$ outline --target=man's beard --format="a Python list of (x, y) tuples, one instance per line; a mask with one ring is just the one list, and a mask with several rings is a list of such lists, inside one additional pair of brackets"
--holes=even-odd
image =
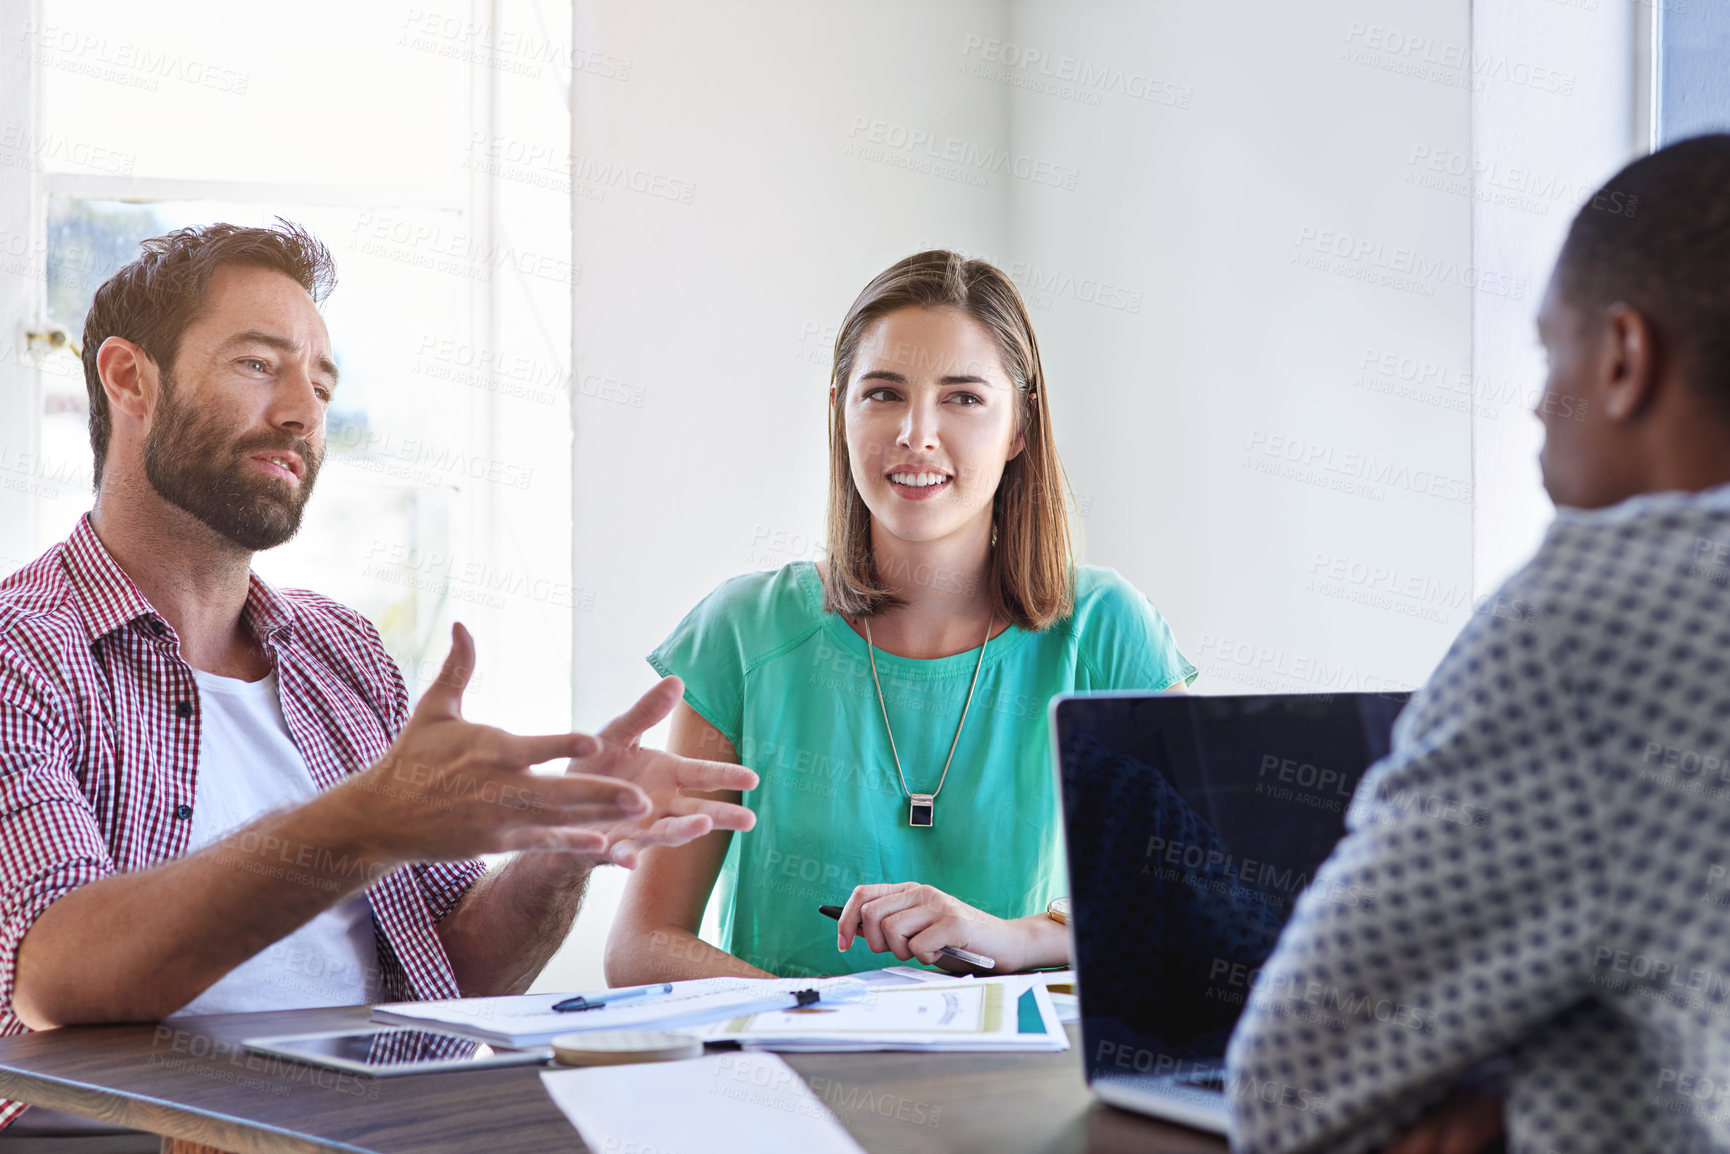
[[(161, 401), (144, 445), (144, 466), (147, 479), (162, 498), (189, 513), (234, 544), (251, 551), (267, 550), (288, 541), (298, 531), (306, 502), (310, 497), (324, 455), (307, 441), (283, 432), (263, 433), (231, 442), (216, 413), (202, 414), (179, 404), (172, 376), (163, 373)], [(266, 475), (249, 463), (253, 455), (271, 450), (296, 452), (305, 467), (297, 485)]]

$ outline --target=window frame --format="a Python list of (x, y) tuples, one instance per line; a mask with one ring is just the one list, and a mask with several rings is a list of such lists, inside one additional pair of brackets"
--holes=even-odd
[[(47, 211), (52, 198), (139, 203), (206, 201), (271, 207), (294, 205), (388, 212), (426, 210), (454, 212), (464, 228), (479, 221), (489, 233), (493, 227), (493, 177), (472, 171), (461, 193), (424, 186), (375, 187), (283, 182), (180, 179), (101, 173), (43, 171), (41, 165), (0, 166), (0, 246), (23, 251), (22, 262), (0, 275), (0, 318), (7, 328), (0, 336), (0, 473), (28, 469), (41, 451), (46, 387), (42, 358), (68, 354), (50, 347), (47, 292)], [(27, 140), (40, 140), (44, 122), (43, 67), (14, 46), (25, 28), (42, 26), (44, 0), (0, 0), (0, 108), (20, 110), (16, 124)], [(0, 576), (16, 570), (40, 553), (41, 503), (22, 485), (0, 485)], [(471, 285), (463, 313), (463, 340), (479, 347), (495, 346), (493, 286)], [(492, 123), (498, 96), (493, 70), (470, 70), (466, 133)], [(498, 396), (484, 395), (475, 399), (480, 428), (492, 429)], [(476, 494), (465, 518), (472, 524), (485, 523), (485, 494)], [(468, 0), (471, 22), (486, 0)], [(81, 334), (66, 334), (75, 345)]]
[[(1711, 46), (1700, 41), (1715, 41), (1730, 47), (1730, 12), (1704, 0), (1642, 0), (1642, 15), (1646, 15), (1645, 5), (1649, 5), (1652, 43), (1652, 145), (1653, 149), (1700, 133), (1730, 131), (1730, 71), (1724, 68), (1721, 59), (1714, 68), (1705, 57)], [(1678, 40), (1692, 39), (1687, 52), (1677, 51)]]

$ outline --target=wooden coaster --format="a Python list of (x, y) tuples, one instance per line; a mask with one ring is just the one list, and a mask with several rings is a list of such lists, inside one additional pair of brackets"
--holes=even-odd
[(610, 1031), (559, 1035), (552, 1040), (555, 1060), (563, 1066), (603, 1066), (683, 1060), (702, 1056), (705, 1048), (700, 1038), (682, 1033), (643, 1030), (639, 1031)]

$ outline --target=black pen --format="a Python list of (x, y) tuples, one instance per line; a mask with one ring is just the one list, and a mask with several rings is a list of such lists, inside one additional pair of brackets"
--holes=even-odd
[[(959, 947), (943, 946), (938, 953), (983, 969), (994, 969), (996, 964), (994, 959)], [(821, 914), (837, 921), (841, 918), (843, 907), (832, 905), (821, 905), (817, 908)]]
[(554, 1012), (573, 1012), (597, 1009), (613, 1003), (642, 997), (668, 994), (673, 991), (672, 983), (614, 990), (592, 997), (580, 995), (563, 1000), (551, 1006)]

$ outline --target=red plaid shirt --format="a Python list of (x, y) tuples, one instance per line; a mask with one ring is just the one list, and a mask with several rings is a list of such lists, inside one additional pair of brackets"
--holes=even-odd
[[(200, 703), (192, 669), (181, 656), (177, 636), (103, 546), (85, 517), (68, 540), (0, 583), (0, 1035), (26, 1032), (12, 1008), (18, 944), (43, 911), (67, 892), (112, 874), (148, 868), (187, 852), (200, 746)], [(318, 787), (327, 789), (381, 758), (409, 715), (406, 686), (372, 625), (351, 609), (309, 591), (275, 591), (254, 574), (243, 616), (275, 662), (284, 717)], [(477, 860), (403, 867), (370, 887), (383, 983), (391, 1000), (452, 998), (460, 992), (435, 927), (485, 869)], [(21, 1103), (0, 1102), (0, 1128), (24, 1109)]]

